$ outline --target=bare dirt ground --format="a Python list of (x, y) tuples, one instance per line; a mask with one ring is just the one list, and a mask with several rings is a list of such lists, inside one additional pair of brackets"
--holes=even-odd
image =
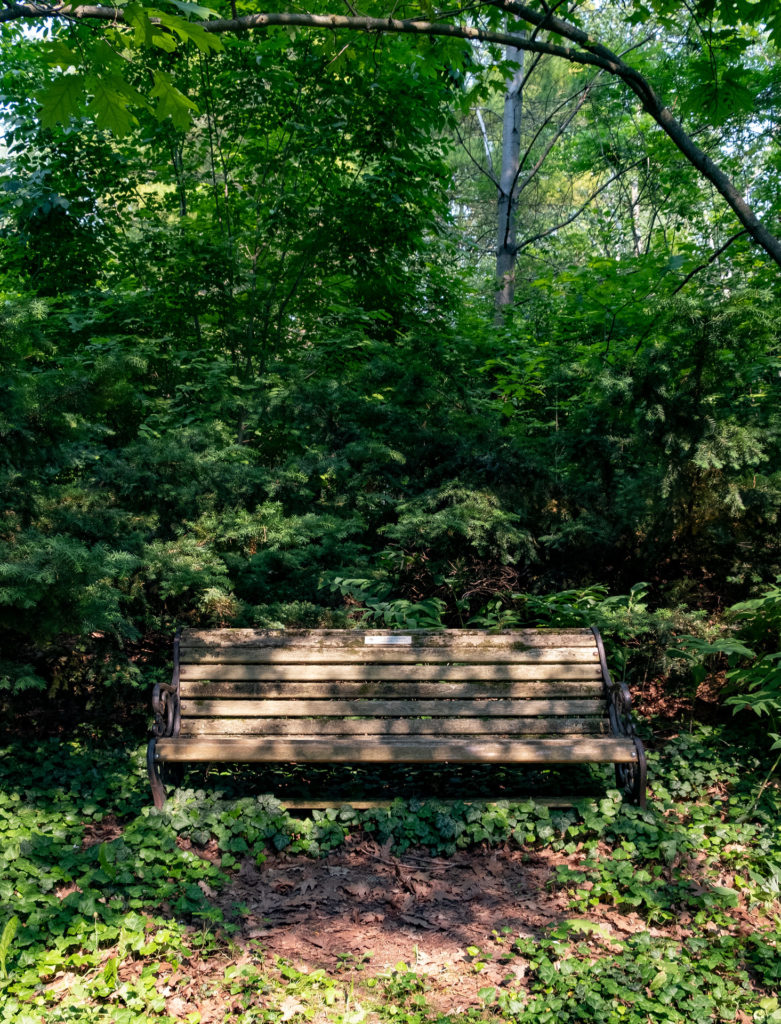
[[(366, 837), (348, 837), (346, 846), (320, 860), (277, 854), (259, 867), (247, 860), (226, 889), (209, 896), (242, 927), (234, 941), (258, 940), (267, 954), (284, 958), (300, 970), (365, 968), (371, 975), (394, 969), (400, 960), (429, 981), (428, 1003), (441, 1012), (457, 1013), (482, 1004), (476, 993), (485, 986), (519, 983), (525, 969), (522, 960), (504, 955), (514, 936), (539, 934), (575, 914), (567, 909), (567, 894), (549, 885), (556, 864), (568, 863), (568, 857), (544, 849), (531, 853), (511, 848), (477, 849), (444, 858), (411, 851), (398, 856)], [(601, 945), (647, 927), (638, 916), (599, 909)]]
[[(197, 1011), (203, 1024), (220, 1024), (229, 1010), (241, 1011), (241, 1004), (229, 1005), (221, 982), (227, 967), (261, 963), (269, 977), (280, 976), (279, 959), (308, 974), (321, 968), (366, 1007), (385, 997), (382, 986), (369, 989), (365, 982), (410, 969), (425, 985), (425, 1000), (431, 1011), (456, 1016), (472, 1008), (486, 1009), (479, 990), (491, 987), (524, 991), (528, 963), (510, 950), (515, 936), (543, 936), (563, 922), (569, 922), (571, 942), (587, 943), (594, 959), (619, 951), (624, 940), (643, 930), (681, 942), (695, 930), (689, 913), (682, 906), (673, 920), (655, 928), (635, 913), (600, 903), (585, 913), (569, 908), (569, 894), (555, 884), (556, 866), (583, 867), (583, 853), (566, 854), (544, 848), (529, 850), (507, 844), (492, 848), (482, 846), (441, 858), (416, 849), (397, 854), (364, 834), (348, 835), (344, 845), (322, 859), (272, 852), (260, 866), (248, 858), (218, 892), (200, 883), (207, 897), (237, 927), (222, 951), (203, 956), (195, 950), (164, 980), (167, 1012), (178, 1021)], [(743, 900), (728, 912), (730, 922), (704, 928), (748, 935), (767, 929), (775, 916), (766, 908), (761, 914)], [(730, 874), (715, 878), (707, 872), (707, 855), (698, 852), (675, 865), (694, 893), (707, 891), (712, 884), (733, 885)], [(178, 844), (216, 862), (221, 856), (214, 840), (201, 849), (181, 838)], [(281, 1006), (283, 1022), (304, 1011), (293, 990)], [(134, 981), (144, 962), (129, 960), (120, 967), (121, 981)], [(111, 820), (98, 827), (104, 838), (113, 837), (118, 825)], [(315, 1024), (334, 1018), (313, 1010), (305, 1015)], [(609, 858), (610, 849), (600, 846), (598, 855)]]

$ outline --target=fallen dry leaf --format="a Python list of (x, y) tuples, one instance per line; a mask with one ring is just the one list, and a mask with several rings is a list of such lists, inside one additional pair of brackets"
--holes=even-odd
[(281, 1012), (283, 1021), (287, 1021), (291, 1019), (298, 1013), (303, 1013), (305, 1008), (303, 1004), (292, 995), (288, 995), (282, 1002), (279, 1008)]

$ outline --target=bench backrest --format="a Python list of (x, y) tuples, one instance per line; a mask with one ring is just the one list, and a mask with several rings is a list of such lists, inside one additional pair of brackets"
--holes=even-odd
[(597, 736), (609, 733), (602, 656), (593, 630), (521, 630), (496, 633), (474, 630), (364, 630), (271, 631), (227, 629), (183, 632), (179, 647), (181, 737), (262, 736), (273, 737), (424, 736)]

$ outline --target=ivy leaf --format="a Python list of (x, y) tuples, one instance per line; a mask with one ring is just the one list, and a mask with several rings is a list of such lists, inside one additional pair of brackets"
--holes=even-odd
[(149, 95), (158, 100), (155, 112), (158, 120), (163, 121), (166, 117), (170, 116), (175, 127), (183, 131), (189, 128), (191, 120), (190, 111), (198, 111), (197, 105), (173, 85), (170, 76), (163, 72), (154, 71), (154, 87)]
[(0, 941), (0, 979), (5, 979), (7, 976), (6, 963), (8, 954), (13, 943), (20, 921), (18, 917), (14, 915), (5, 924)]
[(668, 975), (664, 970), (660, 970), (651, 981), (649, 987), (652, 992), (656, 992), (666, 984), (668, 980)]
[(58, 123), (67, 123), (68, 119), (78, 111), (79, 102), (84, 95), (85, 81), (83, 76), (78, 74), (70, 75), (66, 74), (57, 78), (41, 92), (38, 98), (41, 104), (40, 121), (43, 128), (51, 128)]

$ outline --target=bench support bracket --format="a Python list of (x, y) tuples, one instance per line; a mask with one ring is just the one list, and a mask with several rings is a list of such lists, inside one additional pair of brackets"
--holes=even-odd
[(179, 735), (181, 720), (180, 687), (180, 640), (181, 630), (178, 630), (174, 641), (172, 683), (157, 683), (153, 688), (152, 705), (154, 716), (153, 737), (149, 743), (147, 751), (147, 768), (155, 807), (160, 808), (164, 807), (166, 796), (160, 770), (160, 766), (156, 753), (156, 739), (163, 737), (174, 737)]
[(615, 683), (610, 676), (601, 635), (596, 627), (592, 627), (599, 655), (608, 706), (608, 713), (612, 735), (633, 739), (637, 760), (633, 763), (620, 763), (615, 766), (617, 788), (627, 797), (644, 809), (646, 805), (647, 765), (643, 743), (637, 735), (632, 711), (630, 691), (624, 682)]

